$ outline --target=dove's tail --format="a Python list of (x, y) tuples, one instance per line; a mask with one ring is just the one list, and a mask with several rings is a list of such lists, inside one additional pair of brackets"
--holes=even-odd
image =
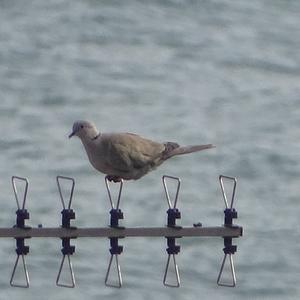
[[(174, 143), (173, 143), (169, 143), (172, 145), (177, 145), (177, 147), (169, 147), (174, 149), (169, 149), (169, 151), (166, 151), (165, 156), (164, 158), (167, 159), (177, 155), (179, 155), (191, 153), (204, 150), (207, 149), (215, 148), (215, 146), (211, 144), (201, 145), (180, 146), (179, 145)], [(167, 145), (169, 144), (168, 142)]]

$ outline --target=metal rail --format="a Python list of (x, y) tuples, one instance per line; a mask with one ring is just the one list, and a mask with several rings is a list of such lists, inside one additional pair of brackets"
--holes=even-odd
[(129, 227), (122, 229), (107, 227), (96, 227), (78, 228), (70, 229), (58, 227), (32, 228), (24, 229), (15, 227), (9, 228), (0, 228), (0, 238), (40, 238), (44, 237), (63, 238), (100, 237), (98, 238), (113, 237), (167, 237), (226, 237), (238, 237), (242, 236), (242, 227), (232, 227), (220, 226), (218, 227), (184, 227), (180, 228), (162, 227)]

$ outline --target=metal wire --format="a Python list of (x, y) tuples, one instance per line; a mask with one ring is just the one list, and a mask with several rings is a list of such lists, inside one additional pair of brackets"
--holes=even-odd
[[(13, 269), (10, 280), (10, 284), (12, 287), (29, 288), (30, 283), (29, 276), (26, 264), (25, 256), (22, 254), (23, 255), (17, 255), (17, 256)], [(22, 260), (22, 264), (24, 272), (25, 279), (25, 283), (24, 284), (16, 283), (14, 282), (16, 274), (17, 266), (18, 268), (19, 260), (20, 256), (21, 256)]]
[(175, 195), (173, 208), (176, 208), (177, 204), (180, 187), (181, 183), (180, 178), (167, 175), (164, 175), (162, 178), (164, 188), (168, 204), (169, 208), (172, 208), (172, 202), (170, 198), (169, 191), (167, 185), (167, 179), (169, 179), (177, 181), (177, 186), (176, 193)]
[(18, 196), (18, 192), (16, 182), (16, 180), (19, 180), (25, 182), (25, 187), (24, 194), (22, 202), (22, 210), (23, 208), (24, 210), (26, 201), (28, 189), (28, 182), (27, 178), (25, 178), (17, 176), (12, 176), (12, 184), (15, 197), (18, 209), (20, 209), (20, 206)]
[(75, 180), (73, 178), (69, 177), (61, 176), (57, 176), (56, 179), (57, 185), (59, 192), (60, 197), (63, 208), (64, 209), (66, 208), (65, 205), (64, 198), (62, 192), (61, 186), (60, 179), (67, 180), (72, 182), (72, 186), (71, 188), (70, 195), (68, 203), (68, 209), (70, 209), (72, 203), (74, 188), (75, 184)]
[[(169, 254), (168, 257), (166, 266), (164, 274), (163, 283), (165, 286), (170, 287), (180, 287), (180, 278), (178, 264), (177, 266), (175, 255), (173, 254)], [(171, 255), (173, 258), (173, 263), (175, 275), (175, 281), (176, 282), (172, 283), (168, 281), (168, 277), (170, 266)]]
[[(217, 283), (220, 286), (231, 287), (235, 287), (236, 285), (236, 277), (234, 265), (233, 260), (233, 255), (231, 254), (225, 254), (223, 259), (220, 271), (218, 276)], [(224, 270), (225, 265), (227, 257), (229, 257), (230, 270), (231, 274), (231, 278), (232, 278), (231, 282), (228, 282), (222, 281), (222, 277)]]
[(114, 209), (114, 208), (119, 209), (120, 202), (121, 198), (121, 195), (123, 187), (123, 179), (121, 179), (120, 184), (119, 191), (117, 199), (117, 204), (115, 208), (112, 198), (112, 196), (110, 188), (110, 181), (108, 180), (108, 176), (105, 177), (105, 182), (109, 198), (110, 204), (111, 204), (111, 208)]
[[(70, 288), (74, 288), (75, 286), (75, 277), (72, 264), (70, 257), (70, 255), (63, 255), (63, 257), (60, 266), (56, 281), (56, 285), (62, 287)], [(67, 256), (68, 260), (68, 267), (69, 267), (71, 283), (61, 283), (60, 280), (66, 256)]]
[[(235, 177), (232, 177), (221, 175), (219, 176), (219, 180), (221, 188), (224, 201), (226, 208), (231, 208), (232, 210), (235, 197), (236, 188), (237, 180)], [(230, 205), (229, 206), (227, 198), (224, 184), (224, 180), (222, 179), (226, 179), (229, 180), (233, 182), (232, 195), (230, 203)]]
[[(111, 287), (117, 288), (121, 288), (123, 283), (122, 278), (121, 270), (118, 258), (118, 254), (111, 254), (109, 263), (106, 274), (105, 279), (105, 285)], [(116, 270), (115, 268), (117, 275), (117, 283), (112, 283), (110, 280), (111, 276), (111, 272), (113, 260), (114, 256), (115, 257), (116, 265)]]

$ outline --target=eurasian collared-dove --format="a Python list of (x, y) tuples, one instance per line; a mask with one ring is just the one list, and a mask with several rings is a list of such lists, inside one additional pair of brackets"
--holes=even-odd
[(132, 179), (137, 180), (161, 164), (166, 160), (176, 155), (181, 155), (215, 147), (212, 144), (187, 146), (180, 146), (176, 143), (172, 142), (161, 143), (155, 142), (132, 133), (99, 133), (94, 124), (86, 121), (75, 121), (72, 132), (69, 136), (69, 138), (75, 135), (81, 139), (86, 151), (90, 162), (95, 169), (103, 173), (108, 175), (108, 179), (116, 182), (122, 179), (128, 180)]

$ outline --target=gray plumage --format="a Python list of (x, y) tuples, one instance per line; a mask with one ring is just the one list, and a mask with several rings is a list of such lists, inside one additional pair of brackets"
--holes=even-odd
[(108, 179), (115, 181), (122, 179), (128, 180), (133, 179), (138, 179), (145, 175), (150, 171), (161, 165), (164, 161), (176, 155), (181, 155), (215, 147), (211, 144), (204, 145), (182, 146), (172, 142), (160, 143), (147, 139), (135, 134), (129, 133), (99, 133), (94, 124), (86, 121), (75, 121), (72, 132), (68, 137), (77, 136), (81, 139), (86, 151), (90, 162), (95, 169), (105, 174), (109, 175)]

